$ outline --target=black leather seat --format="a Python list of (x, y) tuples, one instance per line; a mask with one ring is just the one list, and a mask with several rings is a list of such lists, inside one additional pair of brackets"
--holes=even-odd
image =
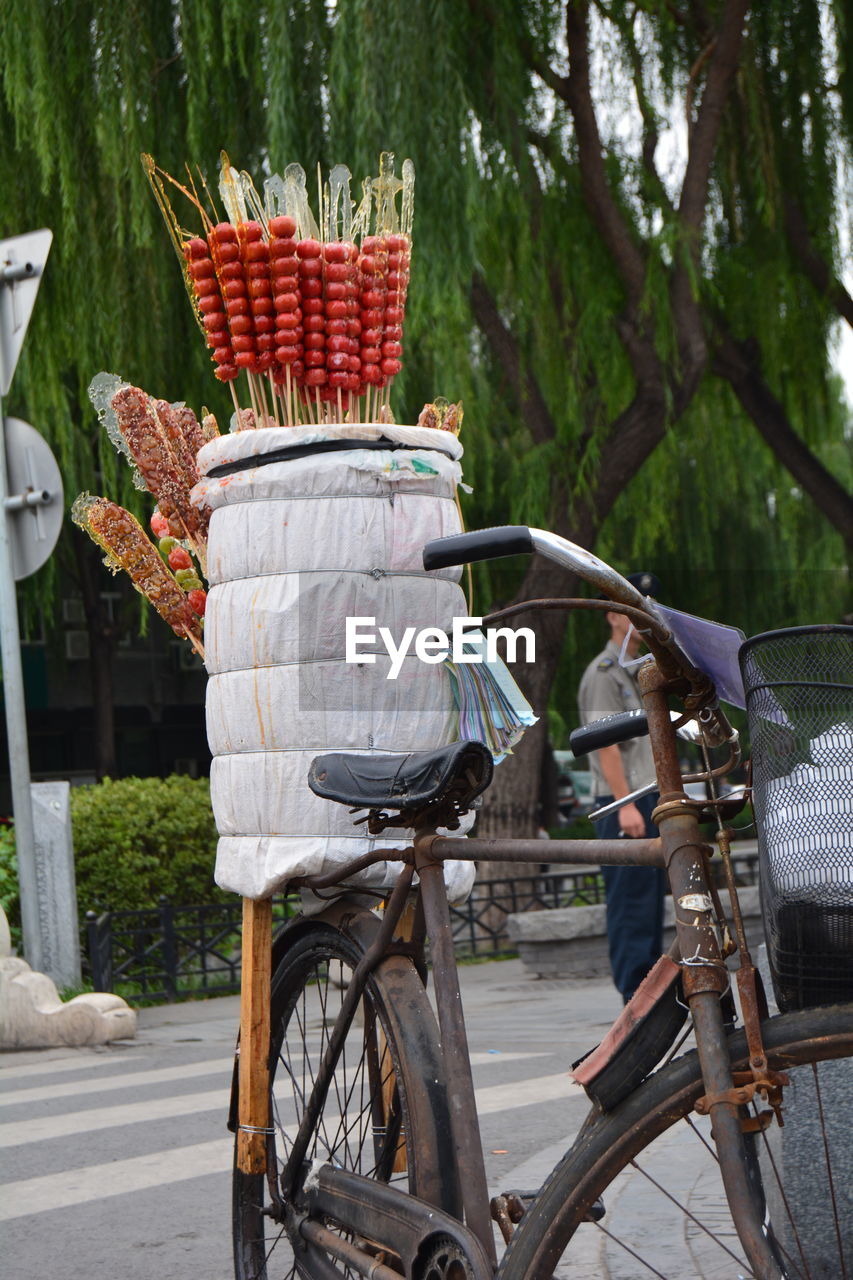
[(454, 801), (462, 808), (489, 786), (493, 773), (492, 755), (481, 742), (465, 741), (435, 750), (396, 754), (370, 755), (347, 753), (329, 753), (315, 758), (310, 768), (308, 780), (311, 790), (318, 796), (345, 804), (353, 808), (392, 810), (417, 809), (441, 799), (452, 789)]

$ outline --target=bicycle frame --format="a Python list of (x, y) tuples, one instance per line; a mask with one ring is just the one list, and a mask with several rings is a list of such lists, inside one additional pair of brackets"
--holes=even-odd
[[(769, 1280), (782, 1275), (762, 1231), (762, 1220), (750, 1191), (739, 1107), (744, 1099), (734, 1087), (720, 1002), (730, 983), (715, 926), (714, 899), (706, 866), (711, 849), (699, 829), (699, 805), (684, 793), (668, 697), (676, 693), (688, 714), (698, 717), (709, 746), (731, 744), (736, 738), (716, 703), (712, 683), (687, 660), (648, 600), (598, 558), (544, 531), (529, 530), (533, 548), (579, 573), (636, 620), (653, 655), (641, 668), (639, 680), (657, 776), (659, 801), (653, 818), (661, 834), (656, 839), (550, 841), (548, 862), (664, 866), (675, 906), (676, 950), (685, 996), (693, 1018), (696, 1042), (723, 1180), (733, 1220), (757, 1274)], [(379, 931), (354, 971), (280, 1182), (287, 1197), (293, 1190), (353, 1012), (363, 994), (370, 972), (393, 944), (415, 871), (420, 879), (414, 947), (428, 939), (442, 1045), (447, 1068), (450, 1117), (462, 1191), (465, 1226), (448, 1218), (445, 1227), (466, 1243), (476, 1276), (489, 1276), (496, 1265), (493, 1230), (442, 864), (447, 859), (542, 862), (543, 850), (540, 840), (456, 839), (438, 836), (434, 828), (417, 831), (410, 848), (366, 855), (333, 875), (306, 879), (305, 885), (316, 890), (338, 884), (373, 862), (397, 856), (406, 864), (388, 901)], [(314, 1190), (315, 1205), (357, 1233), (365, 1213), (387, 1224), (392, 1236), (382, 1241), (404, 1257), (420, 1230), (434, 1230), (439, 1211), (383, 1184), (324, 1166)], [(341, 1251), (355, 1248), (318, 1224), (304, 1221), (304, 1236), (346, 1261)], [(271, 1169), (270, 1187), (274, 1200), (281, 1201)], [(600, 602), (572, 601), (576, 605), (598, 608)], [(361, 1262), (376, 1264), (366, 1253)]]

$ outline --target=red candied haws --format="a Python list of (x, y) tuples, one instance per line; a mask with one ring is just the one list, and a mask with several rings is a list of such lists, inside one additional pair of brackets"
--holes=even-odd
[(268, 244), (276, 342), (275, 357), (279, 368), (272, 373), (276, 381), (284, 381), (284, 367), (290, 365), (292, 378), (298, 382), (304, 375), (304, 339), (303, 316), (300, 300), (298, 266), (299, 260), (296, 254), (295, 220), (287, 215), (278, 215), (269, 221), (270, 238)]
[(387, 291), (386, 277), (388, 252), (383, 236), (367, 236), (362, 242), (359, 264), (360, 274), (359, 302), (361, 379), (366, 385), (383, 386), (384, 380), (381, 369), (381, 345), (383, 340), (384, 314)]
[(388, 250), (386, 279), (387, 289), (381, 348), (381, 361), (380, 366), (384, 379), (391, 380), (402, 368), (402, 332), (408, 286), (411, 255), (411, 242), (408, 236), (396, 233), (387, 236), (385, 242)]
[(347, 241), (332, 241), (323, 245), (323, 271), (326, 338), (326, 365), (331, 398), (336, 398), (338, 390), (351, 394), (359, 394), (361, 390), (361, 361), (358, 337), (361, 330), (359, 315), (358, 252), (356, 245)]
[(271, 368), (275, 360), (275, 327), (270, 274), (269, 251), (267, 243), (262, 239), (263, 231), (260, 222), (251, 220), (237, 225), (238, 242), (244, 273), (254, 341), (254, 362), (249, 367), (252, 372), (261, 374)]
[(238, 369), (252, 370), (256, 357), (255, 338), (248, 293), (247, 281), (236, 228), (231, 223), (219, 223), (211, 231), (208, 238), (213, 259), (221, 286), (234, 355), (234, 363)]
[(299, 291), (304, 327), (304, 385), (312, 390), (325, 387), (327, 383), (325, 322), (322, 273), (323, 269), (322, 246), (316, 239), (309, 237), (298, 241), (295, 247), (298, 264)]
[(201, 314), (207, 344), (212, 352), (212, 358), (216, 366), (215, 375), (222, 381), (232, 380), (238, 373), (234, 352), (226, 324), (226, 315), (223, 297), (213, 261), (209, 255), (207, 243), (201, 237), (193, 237), (181, 247), (193, 285), (197, 305)]

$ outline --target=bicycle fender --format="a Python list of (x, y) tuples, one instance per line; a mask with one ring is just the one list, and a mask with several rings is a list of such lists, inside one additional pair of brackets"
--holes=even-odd
[(687, 1008), (680, 994), (680, 966), (668, 956), (661, 956), (636, 991), (600, 1044), (573, 1064), (572, 1075), (602, 1111), (609, 1111), (631, 1093), (654, 1068), (673, 1043), (687, 1016)]

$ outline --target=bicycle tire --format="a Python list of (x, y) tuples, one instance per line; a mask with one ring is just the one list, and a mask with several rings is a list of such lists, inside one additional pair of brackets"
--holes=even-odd
[[(704, 1123), (689, 1114), (704, 1090), (695, 1049), (660, 1069), (613, 1111), (588, 1121), (540, 1191), (514, 1235), (499, 1272), (500, 1280), (544, 1280), (551, 1277), (671, 1277), (753, 1276), (732, 1223), (712, 1149), (705, 1149)], [(832, 1192), (814, 1194), (822, 1161), (849, 1160), (850, 1060), (853, 1055), (853, 1004), (775, 1016), (762, 1027), (770, 1067), (789, 1072), (792, 1084), (785, 1092), (786, 1127), (750, 1137), (750, 1175), (766, 1210), (765, 1221), (784, 1275), (819, 1280), (853, 1275), (853, 1204), (850, 1173), (836, 1167)], [(748, 1057), (743, 1030), (729, 1035), (732, 1065), (744, 1069)], [(821, 1106), (832, 1122), (831, 1136), (814, 1131), (814, 1120)], [(774, 1144), (775, 1166), (786, 1177), (787, 1203), (772, 1185)], [(847, 1097), (840, 1109), (827, 1096), (827, 1077)], [(805, 1209), (793, 1184), (805, 1176), (809, 1185)], [(799, 1163), (794, 1149), (779, 1146), (792, 1139), (801, 1146)], [(689, 1153), (679, 1131), (697, 1140)], [(814, 1156), (802, 1162), (804, 1144)], [(789, 1215), (797, 1222), (797, 1234), (790, 1228)]]
[[(402, 1187), (459, 1218), (460, 1199), (436, 1024), (424, 987), (409, 957), (394, 955), (384, 958), (368, 979), (309, 1147), (306, 1166), (316, 1157)], [(361, 911), (358, 938), (328, 923), (298, 922), (275, 970), (272, 987), (270, 1070), (276, 1166), (280, 1176), (287, 1153), (287, 1130), (295, 1130), (308, 1092), (342, 996), (342, 983), (358, 962), (377, 923), (375, 916)], [(236, 1280), (281, 1280), (313, 1274), (309, 1264), (297, 1264), (285, 1227), (268, 1214), (270, 1199), (266, 1176), (241, 1174), (235, 1163), (233, 1181), (234, 1264)], [(346, 1277), (358, 1274), (322, 1255), (322, 1274)], [(385, 1097), (385, 1134), (375, 1125), (379, 1093)], [(400, 1144), (405, 1145), (405, 1171), (393, 1173)]]

